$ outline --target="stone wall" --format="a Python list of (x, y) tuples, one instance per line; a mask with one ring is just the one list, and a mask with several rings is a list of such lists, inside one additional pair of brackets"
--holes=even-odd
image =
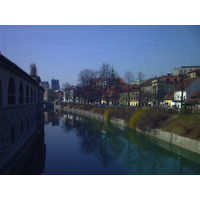
[[(159, 129), (150, 129), (146, 132), (142, 132), (141, 130), (136, 130), (142, 133), (158, 139), (159, 139), (168, 143), (171, 144), (178, 146), (193, 152), (200, 154), (200, 141), (191, 139), (177, 135), (178, 134), (166, 132)], [(66, 108), (65, 111), (74, 113), (97, 119), (104, 120), (104, 119), (103, 115), (98, 114), (87, 111), (82, 110), (70, 109)], [(113, 118), (109, 121), (116, 124), (117, 124), (121, 126), (127, 127), (127, 123), (122, 119)]]

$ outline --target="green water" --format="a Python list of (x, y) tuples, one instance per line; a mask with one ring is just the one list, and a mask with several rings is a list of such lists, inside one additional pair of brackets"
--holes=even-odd
[(61, 117), (54, 115), (51, 116), (51, 122), (45, 123), (45, 135), (46, 155), (44, 173), (42, 174), (54, 174), (91, 175), (101, 175), (99, 174), (108, 175), (157, 175), (200, 174), (200, 155), (166, 143), (156, 139), (148, 137), (133, 130), (117, 127), (109, 123), (105, 123), (94, 120), (76, 115), (66, 114)]

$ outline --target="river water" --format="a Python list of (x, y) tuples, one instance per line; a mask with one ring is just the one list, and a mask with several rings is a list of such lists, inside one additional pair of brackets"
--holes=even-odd
[(45, 113), (45, 135), (44, 142), (46, 147), (45, 158), (45, 165), (42, 174), (47, 175), (129, 175), (161, 175), (196, 174), (200, 174), (200, 157), (198, 154), (190, 152), (178, 147), (173, 146), (155, 139), (146, 136), (133, 130), (128, 129), (121, 127), (116, 127), (109, 123), (102, 122), (76, 115), (69, 114), (56, 114), (51, 112), (49, 113)]

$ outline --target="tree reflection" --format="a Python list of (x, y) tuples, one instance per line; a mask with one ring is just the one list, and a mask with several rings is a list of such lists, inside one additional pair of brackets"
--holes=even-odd
[(112, 133), (102, 124), (94, 121), (91, 124), (91, 120), (77, 116), (68, 114), (65, 118), (65, 127), (67, 131), (68, 131), (76, 127), (77, 131), (76, 130), (76, 134), (79, 140), (79, 143), (81, 151), (86, 154), (92, 154), (98, 157), (98, 158), (102, 163), (104, 167), (105, 167), (109, 166), (111, 162), (119, 157), (125, 146), (124, 142), (117, 136)]
[[(84, 154), (88, 154), (95, 155), (102, 163), (103, 167), (107, 167), (111, 165), (115, 160), (123, 166), (129, 174), (180, 174), (185, 173), (194, 174), (199, 174), (200, 172), (195, 166), (197, 166), (195, 162), (194, 166), (193, 166), (192, 162), (184, 158), (179, 156), (171, 151), (171, 144), (160, 144), (161, 142), (159, 140), (153, 139), (142, 134), (134, 131), (130, 129), (121, 130), (112, 125), (108, 123), (103, 123), (84, 117), (70, 114), (66, 114), (65, 117), (64, 123), (62, 127), (66, 132), (70, 132), (75, 133), (78, 139), (80, 149)], [(163, 149), (164, 145), (167, 148)], [(184, 172), (184, 168), (187, 170)], [(173, 147), (174, 149), (178, 147)]]

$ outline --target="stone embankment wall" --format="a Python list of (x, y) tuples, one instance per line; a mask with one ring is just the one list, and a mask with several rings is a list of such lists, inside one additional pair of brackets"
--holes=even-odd
[[(200, 141), (183, 137), (179, 135), (172, 133), (163, 131), (159, 129), (149, 129), (148, 131), (144, 132), (140, 130), (136, 130), (147, 135), (151, 136), (164, 141), (170, 144), (172, 144), (183, 148), (194, 152), (200, 154)], [(72, 112), (73, 113), (83, 115), (92, 118), (97, 119), (103, 121), (105, 120), (103, 115), (97, 113), (93, 113), (88, 111), (82, 110), (73, 109), (65, 108), (64, 110), (68, 112)], [(111, 117), (110, 122), (126, 127), (127, 127), (127, 123), (123, 119), (112, 118)]]

